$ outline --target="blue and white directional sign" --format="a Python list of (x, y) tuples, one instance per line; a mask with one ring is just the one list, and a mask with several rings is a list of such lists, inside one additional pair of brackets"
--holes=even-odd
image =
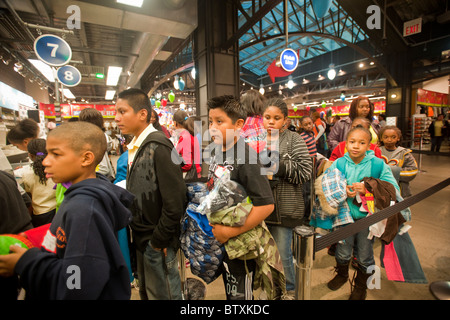
[(70, 65), (67, 65), (62, 67), (58, 68), (57, 73), (57, 77), (60, 82), (64, 85), (68, 87), (73, 87), (78, 85), (81, 81), (81, 74), (78, 69)]
[(72, 55), (72, 51), (68, 43), (63, 39), (57, 36), (49, 34), (39, 36), (34, 43), (34, 50), (38, 58), (47, 64), (54, 67), (62, 66), (68, 63), (71, 59)]
[(292, 72), (297, 68), (299, 60), (296, 52), (292, 49), (286, 48), (288, 49), (283, 50), (279, 57), (279, 59), (277, 65), (278, 66), (282, 67), (285, 71), (290, 72)]

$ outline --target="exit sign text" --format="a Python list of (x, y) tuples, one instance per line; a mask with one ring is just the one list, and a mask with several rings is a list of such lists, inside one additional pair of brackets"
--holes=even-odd
[(418, 18), (404, 23), (403, 31), (403, 35), (404, 37), (420, 33), (422, 30), (422, 18)]

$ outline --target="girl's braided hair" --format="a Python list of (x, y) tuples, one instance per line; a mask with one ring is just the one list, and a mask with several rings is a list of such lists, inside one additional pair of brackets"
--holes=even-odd
[(42, 139), (33, 139), (27, 144), (28, 153), (34, 156), (36, 158), (31, 165), (35, 174), (39, 177), (39, 182), (44, 185), (46, 185), (47, 179), (44, 171), (45, 169), (42, 163), (47, 154), (46, 147), (46, 140)]

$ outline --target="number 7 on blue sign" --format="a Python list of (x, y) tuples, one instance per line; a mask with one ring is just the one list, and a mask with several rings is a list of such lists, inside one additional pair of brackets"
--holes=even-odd
[(57, 36), (49, 34), (39, 36), (34, 43), (34, 50), (38, 58), (42, 61), (51, 66), (56, 66), (54, 67), (62, 66), (68, 63), (71, 59), (72, 55), (72, 51), (68, 43), (63, 39)]

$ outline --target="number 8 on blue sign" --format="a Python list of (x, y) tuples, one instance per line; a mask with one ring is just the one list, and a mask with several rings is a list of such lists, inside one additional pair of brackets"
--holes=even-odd
[(54, 35), (46, 34), (47, 35), (42, 35), (37, 38), (34, 43), (34, 50), (38, 58), (47, 64), (51, 66), (62, 66), (68, 63), (71, 59), (72, 55), (72, 51), (68, 43), (63, 39), (59, 37)]
[(64, 85), (69, 87), (73, 87), (77, 85), (81, 82), (81, 74), (78, 69), (70, 65), (67, 65), (62, 67), (58, 68), (57, 73), (57, 77), (60, 82)]

